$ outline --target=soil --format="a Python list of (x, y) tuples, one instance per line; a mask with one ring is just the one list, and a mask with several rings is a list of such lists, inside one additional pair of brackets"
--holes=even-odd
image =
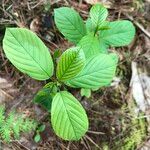
[[(132, 95), (130, 84), (132, 73), (131, 64), (133, 61), (149, 75), (150, 53), (150, 4), (149, 0), (100, 0), (102, 1), (88, 0), (57, 0), (53, 1), (39, 0), (1, 0), (0, 5), (0, 78), (5, 78), (11, 86), (8, 88), (2, 88), (6, 95), (5, 101), (0, 99), (0, 104), (5, 104), (8, 112), (15, 108), (18, 112), (22, 112), (31, 117), (46, 125), (45, 131), (41, 133), (42, 140), (38, 143), (34, 142), (33, 137), (35, 133), (31, 133), (30, 135), (23, 134), (20, 140), (13, 141), (9, 144), (1, 143), (2, 149), (7, 150), (24, 150), (22, 149), (32, 150), (36, 149), (39, 150), (94, 150), (100, 149), (105, 150), (118, 150), (143, 149), (150, 149), (149, 144), (147, 144), (149, 141), (148, 123), (143, 119), (144, 125), (143, 129), (136, 120), (133, 109), (137, 107), (133, 98)], [(115, 48), (111, 48), (110, 51), (115, 51), (119, 56), (120, 60), (117, 69), (116, 76), (119, 81), (117, 82), (113, 81), (114, 85), (109, 87), (102, 88), (97, 91), (93, 92), (90, 98), (80, 97), (80, 90), (69, 89), (79, 100), (83, 105), (88, 115), (90, 124), (89, 130), (81, 140), (77, 142), (66, 142), (55, 135), (49, 122), (50, 115), (41, 107), (32, 103), (32, 100), (38, 90), (44, 86), (46, 82), (41, 82), (34, 80), (18, 71), (7, 59), (2, 49), (2, 40), (5, 32), (5, 28), (9, 26), (14, 27), (25, 27), (37, 33), (47, 46), (52, 54), (59, 48), (62, 52), (73, 45), (68, 42), (58, 30), (54, 23), (53, 16), (54, 8), (63, 6), (72, 7), (77, 10), (84, 19), (88, 18), (88, 13), (92, 2), (92, 4), (97, 2), (101, 2), (109, 9), (109, 20), (125, 19), (133, 22), (136, 28), (136, 36), (133, 42), (128, 47)], [(132, 146), (128, 147), (127, 145), (136, 129), (142, 129), (141, 140), (137, 142), (133, 142)]]

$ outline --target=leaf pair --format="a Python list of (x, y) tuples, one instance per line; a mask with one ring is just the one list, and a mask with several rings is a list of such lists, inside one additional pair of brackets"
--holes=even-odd
[(85, 133), (88, 129), (88, 119), (85, 111), (81, 104), (79, 102), (73, 95), (66, 91), (57, 92), (53, 83), (48, 83), (43, 89), (39, 91), (37, 95), (35, 96), (34, 101), (35, 102), (43, 106), (50, 112), (51, 112), (51, 120), (52, 126), (54, 130), (57, 135), (65, 140), (79, 140)]
[(76, 88), (80, 88), (93, 89), (108, 85), (112, 80), (113, 76), (114, 78), (117, 62), (118, 62), (118, 58), (116, 54), (97, 54), (99, 55), (95, 55), (86, 60), (86, 64), (82, 71), (78, 75), (71, 79), (66, 82), (67, 85)]
[(135, 29), (132, 23), (131, 22), (126, 20), (110, 22), (106, 21), (107, 15), (108, 17), (108, 12), (106, 8), (103, 6), (99, 4), (97, 4), (93, 6), (90, 11), (90, 18), (87, 19), (86, 23), (86, 27), (88, 32), (93, 32), (98, 35), (98, 38), (100, 45), (101, 52), (106, 52), (109, 46), (117, 47), (121, 46), (125, 46), (129, 44), (133, 40), (135, 33)]
[(116, 54), (102, 54), (100, 53), (96, 55), (91, 55), (91, 57), (85, 60), (84, 54), (81, 48), (77, 47), (66, 50), (64, 53), (63, 53), (58, 62), (57, 69), (57, 73), (56, 71), (57, 77), (58, 79), (63, 82), (67, 85), (76, 88), (85, 88), (89, 89), (96, 88), (108, 85), (111, 81), (113, 77), (115, 74), (116, 67), (118, 60), (118, 58)]

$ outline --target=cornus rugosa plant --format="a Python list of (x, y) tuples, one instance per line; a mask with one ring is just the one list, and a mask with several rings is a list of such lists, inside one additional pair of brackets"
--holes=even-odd
[[(72, 9), (64, 7), (55, 10), (55, 18), (56, 24), (65, 37), (76, 44), (76, 47), (69, 48), (58, 58), (55, 72), (53, 61), (48, 49), (36, 34), (24, 28), (7, 28), (3, 42), (3, 48), (7, 57), (15, 67), (19, 69), (22, 72), (37, 80), (44, 80), (51, 79), (51, 81), (42, 88), (37, 94), (34, 99), (34, 102), (38, 103), (45, 107), (50, 112), (52, 127), (57, 135), (65, 140), (78, 140), (85, 134), (88, 129), (88, 119), (85, 110), (76, 98), (72, 94), (67, 91), (66, 85), (75, 88), (82, 88), (86, 90), (97, 89), (103, 86), (109, 85), (115, 74), (118, 58), (116, 54), (110, 53), (108, 55), (107, 49), (108, 45), (119, 46), (128, 44), (134, 36), (134, 29), (131, 23), (127, 21), (119, 22), (117, 26), (121, 26), (116, 29), (112, 23), (103, 23), (107, 15), (107, 10), (100, 5), (95, 5), (90, 12), (90, 19), (88, 19), (87, 28), (85, 26), (79, 14)], [(129, 27), (131, 31), (128, 31)], [(123, 30), (127, 29), (127, 31)], [(120, 44), (116, 45), (120, 42)]]

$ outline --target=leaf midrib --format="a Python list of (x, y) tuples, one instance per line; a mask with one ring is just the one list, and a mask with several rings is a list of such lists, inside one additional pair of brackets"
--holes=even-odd
[(11, 34), (15, 39), (18, 43), (26, 52), (35, 62), (37, 64), (38, 64), (42, 71), (43, 70), (45, 72), (48, 77), (49, 77), (49, 75), (43, 68), (36, 60), (36, 58), (35, 60), (33, 56), (32, 58), (32, 54), (31, 56), (29, 52), (28, 54), (28, 52), (21, 43), (21, 41), (19, 44), (19, 42), (12, 32), (9, 30), (9, 31)]
[[(78, 80), (79, 78), (83, 78), (84, 76), (94, 76), (92, 74), (98, 73), (99, 71), (92, 72), (87, 74), (80, 75), (73, 78), (71, 80)], [(104, 69), (103, 69), (104, 71), (105, 69), (109, 69), (115, 66), (111, 66)], [(101, 71), (101, 70), (100, 70)]]
[(65, 110), (69, 119), (71, 125), (75, 136), (77, 140), (77, 135), (76, 134), (75, 129), (72, 122), (70, 118), (71, 118), (68, 111), (64, 101), (63, 99), (63, 95), (60, 93), (63, 104), (65, 108)]

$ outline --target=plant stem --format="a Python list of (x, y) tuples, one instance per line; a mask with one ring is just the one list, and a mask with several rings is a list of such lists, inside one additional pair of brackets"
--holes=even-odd
[(94, 33), (94, 37), (96, 34), (98, 29), (98, 25), (95, 29)]

